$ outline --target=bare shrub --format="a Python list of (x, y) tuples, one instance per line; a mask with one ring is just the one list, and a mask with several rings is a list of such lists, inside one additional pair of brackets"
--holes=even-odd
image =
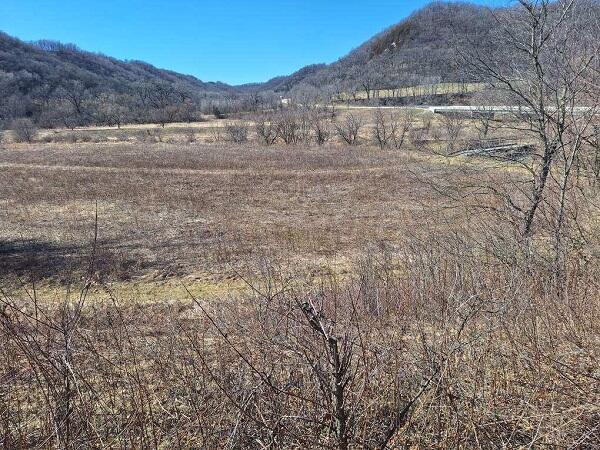
[(193, 129), (190, 129), (186, 131), (186, 139), (187, 143), (194, 143), (198, 140), (197, 139), (196, 135)]
[(413, 127), (413, 122), (414, 116), (412, 112), (408, 111), (403, 114), (392, 113), (390, 116), (390, 124), (391, 138), (394, 148), (398, 149), (402, 148)]
[(277, 126), (272, 115), (266, 115), (265, 114), (258, 116), (255, 120), (255, 129), (258, 136), (262, 143), (266, 145), (272, 145), (276, 142), (278, 135)]
[(373, 115), (374, 126), (372, 130), (372, 136), (375, 143), (382, 149), (392, 146), (398, 150), (403, 146), (404, 142), (412, 127), (413, 114), (409, 112), (402, 114), (390, 112), (387, 116), (382, 109), (377, 109)]
[(225, 131), (227, 136), (229, 140), (237, 144), (244, 143), (248, 141), (249, 129), (248, 125), (244, 123), (240, 122), (230, 122), (225, 125)]
[(443, 114), (441, 118), (445, 134), (445, 137), (447, 144), (448, 151), (454, 151), (465, 129), (466, 125), (464, 118), (458, 113), (450, 113), (446, 114)]
[(233, 301), (194, 299), (188, 302), (123, 304), (106, 289), (105, 298), (86, 301), (88, 289), (105, 289), (89, 275), (74, 300), (45, 299), (34, 290), (32, 296), (0, 294), (0, 409), (5, 425), (0, 442), (6, 448), (34, 447), (41, 441), (53, 448), (103, 447), (108, 440), (118, 447), (187, 448), (256, 448), (256, 442), (273, 443), (272, 448), (481, 448), (546, 446), (596, 448), (599, 408), (597, 404), (597, 340), (600, 308), (598, 295), (589, 295), (597, 286), (598, 270), (596, 266), (568, 281), (568, 303), (548, 289), (548, 273), (540, 267), (509, 266), (477, 255), (470, 241), (448, 236), (429, 236), (426, 243), (410, 239), (397, 254), (374, 251), (363, 256), (349, 271), (347, 284), (325, 278), (312, 287), (294, 287), (294, 277), (267, 260), (251, 265), (252, 274), (237, 274), (249, 283), (252, 294), (241, 294)]
[(338, 136), (346, 143), (350, 145), (356, 145), (359, 143), (360, 135), (360, 131), (363, 127), (363, 123), (362, 119), (358, 116), (352, 113), (348, 113), (345, 117), (341, 122), (336, 122), (335, 127)]
[(481, 106), (473, 113), (476, 120), (475, 127), (478, 132), (480, 140), (487, 138), (492, 122), (494, 119), (494, 113), (492, 109), (488, 107)]
[(282, 111), (276, 118), (276, 125), (277, 135), (285, 144), (290, 145), (298, 144), (302, 140), (301, 126), (299, 118), (299, 115), (296, 110), (291, 108)]
[(310, 120), (310, 126), (312, 130), (316, 144), (320, 146), (326, 143), (330, 139), (331, 135), (331, 122), (329, 118), (329, 115), (326, 110), (317, 109), (311, 113)]
[(223, 135), (223, 131), (222, 127), (221, 127), (215, 126), (217, 127), (212, 127), (209, 129), (209, 133), (211, 141), (214, 143), (222, 142), (224, 138)]
[(392, 132), (390, 128), (392, 125), (388, 122), (382, 109), (378, 108), (373, 114), (374, 126), (372, 130), (372, 136), (375, 142), (379, 147), (381, 149), (387, 148), (390, 141)]
[(22, 118), (16, 119), (11, 123), (11, 128), (13, 131), (16, 142), (25, 142), (30, 143), (34, 140), (38, 133), (37, 126), (30, 119), (26, 118)]
[(302, 142), (306, 144), (310, 144), (311, 140), (312, 129), (311, 124), (312, 120), (311, 119), (312, 111), (308, 109), (304, 108), (297, 109), (298, 122), (299, 126), (298, 130), (299, 142)]

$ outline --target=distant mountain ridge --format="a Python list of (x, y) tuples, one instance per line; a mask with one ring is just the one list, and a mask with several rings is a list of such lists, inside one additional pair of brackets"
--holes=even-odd
[[(45, 40), (27, 43), (0, 32), (0, 125), (19, 117), (28, 117), (44, 126), (68, 126), (92, 123), (118, 123), (122, 121), (152, 121), (161, 123), (195, 120), (208, 113), (223, 115), (231, 112), (254, 111), (262, 105), (276, 105), (280, 96), (296, 98), (300, 103), (338, 98), (379, 103), (398, 100), (397, 90), (419, 86), (438, 86), (450, 83), (466, 86), (473, 82), (486, 83), (470, 74), (459, 56), (461, 46), (470, 46), (480, 53), (494, 52), (510, 59), (516, 56), (507, 49), (498, 48), (492, 35), (497, 25), (494, 15), (512, 13), (515, 9), (508, 7), (495, 9), (468, 3), (435, 2), (417, 11), (398, 23), (382, 31), (332, 64), (311, 64), (289, 75), (279, 76), (265, 82), (233, 86), (218, 82), (205, 82), (193, 76), (158, 68), (141, 61), (125, 61), (79, 49), (76, 45)], [(599, 0), (578, 0), (581, 10), (598, 15)], [(391, 96), (381, 97), (380, 92), (390, 92)]]
[(45, 40), (28, 43), (0, 32), (0, 74), (22, 74), (17, 86), (22, 90), (27, 90), (29, 82), (54, 88), (76, 80), (91, 88), (108, 88), (120, 93), (130, 88), (130, 83), (141, 82), (156, 82), (179, 83), (186, 89), (209, 92), (230, 92), (234, 89), (225, 83), (204, 82), (190, 75), (184, 75), (168, 70), (160, 69), (141, 61), (123, 61), (97, 53), (88, 52), (80, 49), (75, 45)]
[(360, 89), (363, 84), (375, 84), (383, 86), (419, 84), (435, 81), (457, 81), (460, 77), (452, 47), (456, 32), (475, 38), (493, 27), (487, 8), (466, 3), (432, 3), (395, 25), (383, 31), (332, 64), (311, 64), (289, 75), (278, 76), (266, 82), (234, 86), (219, 82), (205, 82), (193, 76), (158, 68), (141, 61), (123, 61), (107, 56), (82, 50), (75, 45), (46, 40), (27, 43), (0, 32), (0, 83), (10, 74), (17, 78), (16, 87), (25, 94), (42, 86), (51, 90), (77, 80), (90, 89), (123, 93), (131, 90), (132, 84), (142, 82), (156, 82), (178, 84), (180, 88), (197, 93), (210, 93), (228, 95), (270, 91), (283, 94), (299, 88), (329, 89)]

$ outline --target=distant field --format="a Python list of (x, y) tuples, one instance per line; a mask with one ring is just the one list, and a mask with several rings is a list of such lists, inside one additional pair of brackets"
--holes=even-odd
[[(149, 124), (40, 131), (37, 142), (30, 144), (6, 144), (0, 151), (0, 252), (0, 274), (13, 278), (33, 275), (45, 280), (60, 281), (84, 268), (92, 246), (95, 211), (98, 204), (99, 271), (107, 281), (148, 283), (184, 279), (209, 292), (222, 292), (240, 288), (239, 271), (264, 256), (305, 277), (328, 273), (343, 274), (351, 263), (368, 248), (394, 248), (409, 235), (428, 231), (428, 223), (439, 225), (441, 215), (448, 230), (456, 213), (433, 206), (447, 201), (422, 183), (422, 177), (435, 177), (448, 182), (462, 177), (466, 161), (438, 156), (435, 149), (443, 149), (443, 123), (430, 112), (420, 111), (413, 116), (413, 131), (401, 150), (376, 148), (371, 139), (372, 110), (353, 111), (364, 123), (361, 146), (348, 146), (335, 139), (323, 147), (308, 145), (263, 147), (253, 134), (250, 142), (240, 145), (215, 141), (227, 122), (211, 119), (198, 123), (169, 124), (165, 127)], [(464, 132), (465, 138), (474, 133), (471, 123)], [(348, 113), (341, 111), (338, 120)]]
[(445, 177), (457, 176), (453, 167), (417, 151), (380, 151), (368, 146), (352, 148), (334, 145), (322, 148), (241, 146), (231, 145), (144, 143), (107, 143), (47, 144), (39, 143), (0, 150), (0, 246), (3, 275), (22, 276), (32, 269), (40, 278), (59, 279), (72, 270), (81, 269), (91, 248), (97, 201), (100, 253), (99, 266), (105, 278), (112, 280), (155, 281), (182, 277), (206, 285), (207, 289), (219, 288), (235, 279), (235, 271), (248, 261), (265, 255), (289, 267), (297, 267), (302, 274), (343, 273), (349, 261), (369, 246), (393, 246), (432, 215), (427, 205), (430, 193), (415, 181), (416, 174), (437, 172)]
[[(478, 92), (483, 91), (486, 86), (484, 83), (437, 83), (433, 84), (418, 85), (393, 89), (376, 89), (371, 91), (370, 98), (395, 98), (414, 97), (431, 96), (449, 94), (460, 94)], [(355, 99), (363, 100), (368, 98), (365, 91), (359, 91), (356, 95), (344, 94), (337, 99), (340, 101), (345, 101)]]

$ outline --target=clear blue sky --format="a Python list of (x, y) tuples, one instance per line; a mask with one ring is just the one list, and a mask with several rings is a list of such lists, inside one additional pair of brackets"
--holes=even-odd
[[(266, 80), (274, 76), (288, 74), (308, 64), (334, 61), (378, 32), (402, 19), (428, 2), (424, 0), (220, 0), (4, 0), (0, 0), (0, 30), (24, 40), (50, 39), (73, 43), (86, 50), (99, 52), (122, 59), (136, 59), (146, 61), (156, 66), (195, 76), (206, 81), (222, 81), (234, 84)], [(499, 4), (501, 0), (477, 0), (478, 3)]]

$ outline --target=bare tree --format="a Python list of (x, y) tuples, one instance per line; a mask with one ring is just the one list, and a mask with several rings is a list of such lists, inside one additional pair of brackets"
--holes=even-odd
[(331, 135), (331, 122), (329, 116), (326, 109), (321, 110), (316, 108), (311, 114), (310, 121), (310, 125), (312, 129), (314, 135), (315, 141), (319, 146), (322, 145), (328, 141)]
[(387, 148), (389, 143), (392, 138), (392, 131), (391, 129), (392, 125), (388, 122), (382, 109), (378, 108), (373, 114), (374, 126), (372, 130), (372, 135), (375, 142), (379, 147), (381, 149)]
[(27, 118), (22, 118), (16, 119), (11, 123), (11, 128), (14, 134), (15, 139), (19, 142), (26, 142), (31, 143), (35, 138), (38, 132), (37, 128), (33, 121)]
[(266, 145), (273, 145), (276, 141), (278, 136), (277, 131), (277, 127), (272, 116), (263, 114), (255, 119), (255, 129), (260, 140)]
[(443, 114), (441, 118), (445, 134), (445, 138), (447, 143), (447, 148), (450, 153), (455, 150), (457, 143), (461, 137), (465, 129), (466, 124), (464, 119), (460, 113), (447, 113)]
[(517, 7), (493, 12), (496, 25), (491, 35), (498, 52), (481, 52), (476, 45), (468, 47), (464, 60), (483, 81), (490, 82), (502, 101), (514, 108), (512, 129), (535, 142), (535, 150), (522, 165), (529, 175), (529, 183), (519, 185), (519, 196), (504, 196), (512, 210), (519, 216), (522, 224), (522, 235), (527, 238), (532, 236), (541, 208), (548, 228), (552, 227), (557, 255), (561, 251), (565, 228), (569, 219), (575, 220), (577, 213), (568, 207), (577, 205), (569, 200), (577, 191), (573, 186), (579, 156), (586, 138), (592, 131), (593, 118), (598, 111), (599, 42), (597, 37), (600, 30), (597, 9), (583, 0), (519, 0)]
[(225, 125), (225, 130), (228, 137), (233, 143), (239, 144), (247, 142), (248, 140), (249, 129), (247, 124), (240, 122), (230, 122)]
[(479, 134), (479, 139), (486, 139), (490, 130), (490, 128), (494, 119), (494, 111), (489, 107), (484, 106), (480, 106), (473, 112), (474, 118), (476, 120), (475, 127)]
[(277, 117), (276, 122), (277, 135), (285, 144), (290, 145), (298, 144), (302, 138), (298, 112), (295, 109), (291, 108), (282, 111)]
[(406, 110), (403, 114), (393, 113), (390, 114), (390, 129), (392, 142), (395, 148), (398, 149), (402, 148), (412, 129), (414, 116), (410, 110)]
[(358, 145), (360, 137), (360, 132), (363, 126), (363, 122), (360, 117), (352, 113), (348, 113), (341, 122), (336, 122), (335, 127), (337, 134), (343, 141), (350, 145)]
[(77, 80), (68, 83), (68, 85), (57, 90), (57, 96), (68, 102), (71, 106), (78, 119), (84, 118), (86, 111), (86, 101), (89, 99), (90, 95), (89, 91), (81, 81)]

